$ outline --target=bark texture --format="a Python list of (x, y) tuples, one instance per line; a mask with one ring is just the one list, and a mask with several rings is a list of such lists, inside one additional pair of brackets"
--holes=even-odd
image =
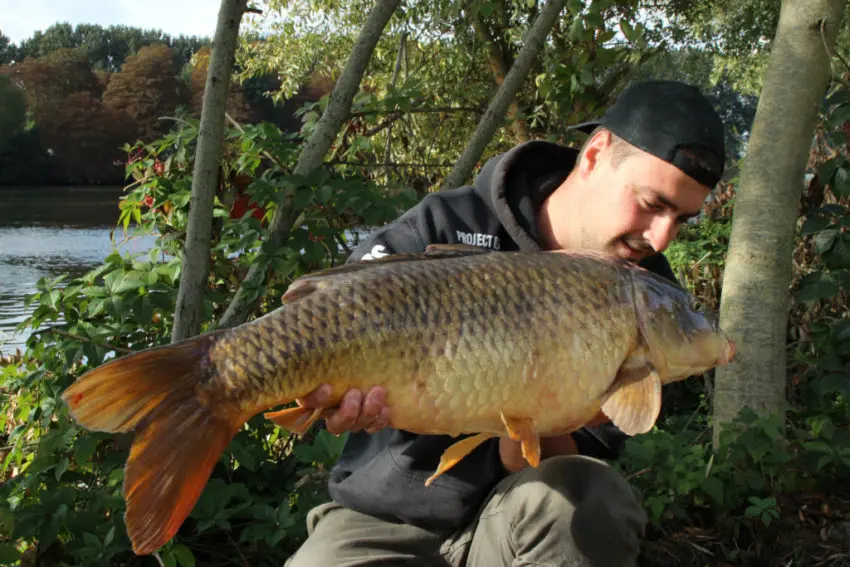
[(198, 334), (203, 317), (203, 298), (209, 275), (209, 258), (214, 201), (218, 178), (226, 107), (237, 45), (239, 29), (242, 17), (247, 8), (247, 0), (222, 0), (218, 16), (204, 94), (193, 174), (192, 189), (185, 247), (171, 339), (175, 342)]
[[(806, 166), (819, 108), (830, 74), (830, 56), (845, 7), (845, 0), (784, 0), (748, 147), (748, 151), (737, 193), (720, 308), (720, 323), (737, 344), (736, 360), (730, 365), (717, 369), (714, 393), (714, 440), (716, 445), (724, 422), (734, 418), (744, 406), (762, 415), (783, 413), (785, 401), (787, 326), (795, 228)], [(821, 31), (822, 23), (824, 27), (825, 46)]]

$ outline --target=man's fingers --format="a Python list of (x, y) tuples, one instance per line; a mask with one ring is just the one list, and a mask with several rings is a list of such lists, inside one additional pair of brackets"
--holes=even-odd
[(371, 434), (376, 432), (389, 426), (390, 416), (390, 411), (388, 407), (383, 407), (380, 412), (378, 416), (366, 427), (366, 431)]
[(350, 389), (343, 397), (339, 409), (330, 416), (326, 418), (326, 426), (329, 432), (333, 434), (338, 435), (348, 430), (354, 430), (361, 412), (362, 393), (356, 389)]
[(363, 404), (363, 410), (362, 412), (364, 421), (371, 422), (378, 416), (384, 406), (386, 395), (384, 387), (377, 386), (368, 391)]

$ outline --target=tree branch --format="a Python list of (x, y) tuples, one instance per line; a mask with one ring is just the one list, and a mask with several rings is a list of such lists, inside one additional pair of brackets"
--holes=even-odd
[(212, 235), (213, 211), (221, 160), (221, 144), (224, 128), (224, 119), (236, 52), (240, 23), (247, 6), (247, 0), (221, 0), (206, 80), (192, 180), (191, 198), (181, 273), (170, 341), (175, 342), (197, 334), (200, 330), (203, 314), (203, 300), (209, 276), (209, 259)]
[[(350, 113), (352, 102), (358, 90), (367, 66), (384, 29), (401, 0), (377, 0), (369, 13), (343, 70), (332, 91), (329, 102), (310, 137), (304, 144), (293, 173), (300, 176), (307, 176), (321, 166), (333, 141)], [(231, 327), (245, 322), (261, 294), (255, 290), (263, 288), (268, 270), (265, 261), (254, 262), (218, 324), (219, 327)], [(292, 196), (287, 194), (282, 204), (275, 212), (269, 228), (269, 240), (263, 244), (266, 252), (273, 253), (281, 248), (288, 240), (297, 216)]]
[(358, 167), (385, 167), (394, 168), (409, 167), (432, 168), (448, 168), (453, 167), (454, 164), (450, 163), (436, 163), (432, 164), (426, 163), (394, 163), (390, 162), (378, 163), (353, 162), (340, 160), (333, 160), (331, 161), (325, 162), (325, 165), (331, 166), (338, 165), (344, 165)]
[(558, 15), (565, 5), (566, 0), (550, 0), (543, 8), (524, 38), (524, 44), (504, 81), (495, 94), (470, 141), (457, 163), (442, 184), (441, 189), (450, 189), (460, 187), (468, 177), (501, 123), (508, 109), (527, 76), (534, 59), (549, 33)]
[(476, 107), (454, 107), (449, 106), (445, 107), (429, 107), (413, 108), (402, 112), (395, 109), (378, 109), (352, 112), (348, 115), (353, 118), (377, 114), (401, 114), (428, 113), (440, 113), (465, 112), (484, 113), (483, 109)]
[(50, 328), (34, 332), (33, 334), (39, 334), (52, 333), (67, 337), (75, 340), (81, 342), (89, 343), (93, 345), (125, 354), (129, 354), (134, 352), (133, 350), (122, 347), (118, 347), (110, 344), (100, 342), (55, 328)]

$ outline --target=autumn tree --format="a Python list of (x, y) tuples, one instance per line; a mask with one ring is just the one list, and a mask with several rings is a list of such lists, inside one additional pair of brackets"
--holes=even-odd
[(143, 47), (133, 56), (129, 57), (119, 73), (112, 75), (103, 96), (103, 103), (114, 111), (126, 113), (134, 122), (136, 135), (140, 140), (153, 141), (171, 129), (172, 123), (161, 118), (172, 116), (177, 108), (184, 100), (179, 77), (180, 66), (170, 47), (162, 44)]
[[(191, 70), (189, 90), (190, 94), (190, 111), (193, 116), (200, 117), (204, 97), (211, 52), (210, 47), (204, 47), (195, 54)], [(230, 84), (227, 100), (227, 107), (226, 112), (239, 123), (252, 122), (257, 119), (257, 115), (246, 100), (244, 88), (235, 81)]]

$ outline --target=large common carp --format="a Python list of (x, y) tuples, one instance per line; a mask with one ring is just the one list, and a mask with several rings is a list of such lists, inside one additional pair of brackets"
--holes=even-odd
[[(193, 508), (215, 464), (237, 431), (255, 414), (293, 401), (326, 382), (333, 386), (332, 401), (337, 402), (348, 389), (384, 385), (393, 428), (424, 434), (468, 435), (447, 450), (428, 484), (488, 438), (506, 435), (521, 442), (524, 457), (534, 467), (540, 460), (539, 437), (574, 432), (601, 413), (630, 436), (650, 430), (660, 412), (662, 384), (696, 375), (732, 359), (735, 348), (713, 321), (695, 309), (690, 294), (652, 273), (611, 256), (590, 252), (512, 253), (434, 245), (423, 254), (399, 255), (345, 265), (302, 277), (289, 286), (280, 308), (249, 323), (120, 357), (86, 373), (62, 394), (74, 419), (87, 429), (111, 432), (135, 432), (124, 479), (127, 530), (136, 554), (152, 553), (172, 537)], [(290, 407), (264, 415), (289, 431), (303, 432), (322, 416), (322, 410)]]

